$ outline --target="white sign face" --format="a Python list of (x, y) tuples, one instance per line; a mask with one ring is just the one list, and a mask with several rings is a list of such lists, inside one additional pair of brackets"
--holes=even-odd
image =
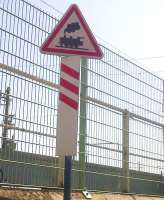
[(50, 54), (63, 55), (79, 55), (87, 57), (101, 58), (103, 54), (95, 38), (86, 22), (79, 9), (76, 5), (72, 5), (68, 10), (66, 13), (43, 44), (40, 49), (42, 53)]
[(73, 56), (71, 57), (63, 57), (61, 60), (61, 64), (60, 85), (59, 97), (58, 108), (57, 128), (56, 141), (56, 155), (60, 156), (71, 155), (75, 155), (77, 152), (77, 142), (78, 120), (78, 114), (79, 96), (80, 90), (79, 90), (80, 68), (80, 57), (78, 56)]

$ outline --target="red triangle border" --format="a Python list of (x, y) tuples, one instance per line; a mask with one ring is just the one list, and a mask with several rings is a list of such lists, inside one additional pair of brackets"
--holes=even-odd
[[(98, 45), (96, 40), (89, 27), (80, 10), (76, 4), (72, 4), (62, 18), (58, 23), (54, 29), (47, 38), (40, 48), (41, 53), (49, 54), (64, 55), (80, 55), (84, 57), (102, 58), (103, 54), (101, 49)], [(48, 47), (51, 42), (61, 29), (64, 25), (73, 12), (75, 12), (78, 18), (90, 40), (95, 50), (96, 51), (85, 51), (72, 49), (56, 48), (50, 48)]]

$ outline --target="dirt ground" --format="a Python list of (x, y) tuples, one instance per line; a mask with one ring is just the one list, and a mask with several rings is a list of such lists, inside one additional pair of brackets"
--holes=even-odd
[[(58, 192), (42, 191), (44, 192), (39, 191), (27, 190), (9, 189), (0, 189), (0, 200), (63, 200), (63, 196), (62, 192)], [(164, 200), (164, 198), (154, 197), (150, 197), (131, 195), (124, 195), (105, 193), (107, 194), (92, 194), (92, 200)], [(73, 193), (72, 196), (72, 200), (85, 200), (84, 196), (82, 194), (78, 193)]]

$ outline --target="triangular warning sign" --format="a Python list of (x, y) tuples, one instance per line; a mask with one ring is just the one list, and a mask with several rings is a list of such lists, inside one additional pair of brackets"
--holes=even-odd
[(65, 55), (79, 55), (85, 57), (101, 58), (103, 54), (95, 38), (85, 20), (81, 12), (77, 6), (77, 5), (74, 4), (70, 6), (70, 7), (62, 18), (58, 23), (54, 29), (50, 34), (42, 45), (40, 49), (41, 52), (46, 54)]

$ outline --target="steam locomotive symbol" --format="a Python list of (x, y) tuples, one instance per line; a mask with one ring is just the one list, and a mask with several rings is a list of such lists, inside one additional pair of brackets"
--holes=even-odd
[(67, 25), (67, 26), (64, 30), (64, 36), (59, 38), (59, 46), (57, 47), (71, 48), (75, 49), (83, 49), (88, 50), (86, 49), (81, 47), (81, 48), (79, 47), (82, 46), (83, 46), (83, 41), (84, 37), (75, 37), (74, 38), (73, 33), (75, 33), (75, 31), (80, 30), (80, 26), (78, 22), (74, 22), (72, 23)]

